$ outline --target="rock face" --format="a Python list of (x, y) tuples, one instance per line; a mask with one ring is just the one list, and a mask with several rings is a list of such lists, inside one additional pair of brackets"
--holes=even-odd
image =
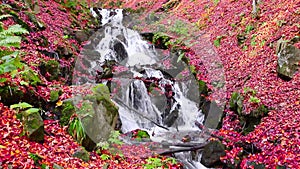
[(225, 156), (225, 147), (221, 142), (217, 141), (211, 141), (204, 147), (203, 154), (201, 158), (201, 162), (204, 166), (209, 167), (213, 167), (221, 163), (220, 158), (220, 157)]
[(102, 141), (106, 141), (109, 137), (110, 133), (114, 130), (118, 117), (118, 109), (115, 105), (110, 98), (110, 93), (108, 87), (102, 84), (100, 84), (93, 88), (93, 94), (85, 96), (81, 102), (81, 106), (79, 110), (75, 111), (80, 119), (87, 137), (82, 141), (82, 145), (88, 150), (93, 150), (97, 143)]
[(28, 112), (24, 111), (22, 121), (24, 125), (24, 131), (26, 135), (29, 139), (29, 140), (38, 142), (42, 142), (44, 139), (44, 125), (43, 120), (40, 115), (39, 112)]
[(279, 76), (280, 77), (288, 80), (292, 79), (294, 74), (297, 70), (299, 65), (300, 57), (300, 49), (299, 49), (294, 46), (293, 46), (291, 41), (287, 41), (279, 40), (277, 44), (276, 53), (278, 57), (277, 66), (277, 72)]

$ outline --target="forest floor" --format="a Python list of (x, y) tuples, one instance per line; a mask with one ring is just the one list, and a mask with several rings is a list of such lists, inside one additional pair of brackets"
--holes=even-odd
[[(206, 60), (207, 48), (211, 49), (218, 60), (222, 65), (225, 81), (226, 90), (222, 96), (226, 103), (222, 127), (215, 134), (224, 137), (223, 144), (227, 147), (226, 155), (220, 160), (233, 168), (250, 168), (251, 163), (263, 164), (265, 168), (299, 168), (300, 164), (300, 115), (300, 75), (297, 71), (291, 80), (287, 81), (279, 78), (276, 70), (277, 66), (276, 44), (278, 40), (289, 40), (300, 35), (300, 4), (299, 0), (262, 0), (258, 6), (258, 10), (254, 15), (252, 3), (248, 0), (195, 0), (147, 1), (143, 0), (123, 1), (117, 1), (109, 0), (100, 7), (128, 8), (138, 11), (142, 11), (144, 16), (165, 14), (171, 20), (183, 20), (196, 27), (199, 32), (205, 33), (205, 37), (195, 45), (191, 46), (196, 52), (187, 55), (190, 60), (190, 64), (194, 66), (199, 79), (211, 84), (213, 73), (202, 71), (210, 68)], [(88, 7), (97, 3), (88, 1), (81, 4), (65, 4), (54, 1), (44, 1), (38, 2), (37, 8), (30, 9), (25, 3), (9, 0), (7, 4), (14, 4), (19, 18), (23, 20), (32, 29), (29, 34), (26, 34), (19, 50), (23, 53), (20, 59), (38, 75), (40, 80), (26, 80), (21, 74), (8, 72), (0, 74), (1, 99), (0, 108), (1, 115), (0, 120), (0, 168), (32, 168), (37, 167), (36, 160), (28, 157), (35, 154), (39, 156), (38, 163), (53, 167), (54, 163), (65, 168), (144, 168), (145, 159), (132, 155), (125, 158), (111, 155), (108, 159), (104, 160), (94, 152), (90, 153), (91, 158), (89, 162), (85, 162), (71, 155), (80, 147), (67, 132), (66, 127), (61, 127), (56, 120), (44, 120), (46, 133), (44, 143), (36, 143), (27, 140), (25, 136), (20, 136), (22, 129), (22, 125), (16, 116), (16, 112), (9, 109), (9, 105), (23, 101), (28, 102), (36, 106), (46, 103), (56, 104), (60, 101), (71, 97), (72, 91), (68, 74), (71, 70), (75, 61), (74, 57), (79, 54), (83, 44), (73, 38), (75, 30), (83, 30), (87, 27), (95, 28), (88, 13)], [(271, 108), (267, 116), (263, 118), (253, 131), (245, 135), (241, 133), (241, 127), (235, 113), (228, 108), (230, 96), (235, 91), (241, 93), (247, 97), (246, 88), (254, 90), (259, 103)], [(51, 55), (55, 51), (65, 56), (58, 60), (64, 72), (60, 72), (60, 77), (51, 78), (54, 72), (40, 72), (39, 65), (53, 59)], [(45, 27), (39, 28), (25, 12), (34, 12), (40, 22), (44, 23)], [(248, 113), (257, 107), (245, 98), (243, 112)], [(260, 150), (255, 152), (246, 152), (245, 148), (236, 142), (248, 143)], [(56, 102), (51, 102), (51, 90), (61, 90), (61, 94)], [(9, 18), (2, 21), (5, 28), (16, 23), (15, 19)], [(12, 92), (21, 92), (28, 98), (8, 97)], [(241, 34), (245, 38), (241, 45), (237, 39)], [(39, 104), (30, 99), (42, 100)], [(293, 45), (300, 49), (300, 42)], [(47, 51), (51, 54), (46, 54), (40, 51)], [(210, 85), (212, 92), (215, 86)], [(4, 14), (3, 7), (0, 14)], [(25, 71), (18, 68), (18, 72)], [(4, 89), (10, 92), (4, 93)]]

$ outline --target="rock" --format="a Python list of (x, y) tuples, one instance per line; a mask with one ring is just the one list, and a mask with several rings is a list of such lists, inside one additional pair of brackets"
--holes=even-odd
[(60, 70), (60, 63), (58, 61), (54, 60), (50, 60), (48, 61), (42, 62), (40, 66), (39, 67), (41, 73), (47, 80), (51, 81), (55, 80), (59, 80)]
[(80, 102), (81, 106), (76, 112), (81, 121), (83, 127), (85, 132), (86, 136), (82, 141), (82, 146), (86, 148), (89, 152), (95, 148), (96, 144), (100, 142), (107, 141), (111, 132), (113, 131), (116, 125), (118, 117), (118, 109), (115, 105), (110, 98), (110, 93), (108, 87), (103, 84), (99, 84), (93, 88), (93, 94), (88, 95), (83, 98), (79, 101), (75, 102)]
[[(43, 142), (44, 138), (44, 125), (43, 120), (39, 113), (39, 111), (32, 112), (28, 111), (23, 111), (22, 116), (22, 122), (24, 126), (23, 132), (24, 130), (25, 134), (29, 139), (29, 140), (37, 142)], [(30, 110), (29, 108), (28, 110)]]
[(87, 151), (83, 148), (78, 148), (72, 156), (75, 157), (76, 157), (86, 162), (88, 162), (90, 160), (90, 156), (88, 151)]
[(205, 146), (203, 150), (203, 153), (201, 158), (201, 162), (204, 166), (209, 167), (213, 167), (221, 163), (220, 158), (221, 157), (226, 155), (225, 151), (225, 147), (221, 142), (217, 141), (212, 141), (205, 145)]
[(58, 46), (56, 50), (56, 51), (58, 54), (60, 58), (69, 58), (73, 56), (73, 51), (72, 53), (71, 49), (67, 48), (68, 47)]
[(215, 101), (211, 102), (209, 106), (209, 110), (207, 114), (207, 116), (205, 120), (204, 126), (208, 128), (215, 129), (221, 126), (222, 119), (223, 115), (223, 110), (219, 107)]
[(243, 126), (243, 130), (242, 132), (243, 134), (247, 134), (255, 129), (255, 126), (259, 124), (260, 123), (262, 118), (268, 115), (269, 110), (266, 106), (262, 105), (256, 109), (250, 112), (250, 114), (240, 115), (239, 114), (239, 119), (242, 126)]
[(278, 57), (277, 66), (277, 70), (278, 76), (284, 79), (285, 80), (289, 80), (293, 78), (294, 74), (297, 70), (299, 65), (300, 57), (300, 49), (299, 49), (292, 45), (293, 41), (287, 41), (279, 40), (277, 43), (276, 53)]
[(81, 43), (88, 40), (89, 38), (89, 34), (83, 30), (78, 30), (80, 31), (76, 31), (75, 34), (75, 39), (80, 43)]

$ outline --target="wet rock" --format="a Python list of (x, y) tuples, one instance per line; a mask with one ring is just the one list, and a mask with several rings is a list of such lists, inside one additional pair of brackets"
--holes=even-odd
[(115, 52), (116, 57), (118, 62), (121, 62), (128, 58), (128, 55), (126, 50), (122, 43), (118, 42), (117, 42), (113, 45), (113, 49)]
[(163, 121), (164, 125), (168, 126), (169, 127), (170, 127), (174, 124), (177, 119), (179, 115), (179, 113), (178, 115), (179, 111), (180, 110), (177, 109), (173, 110), (170, 114), (169, 113)]
[(90, 60), (90, 62), (96, 61), (97, 59), (101, 58), (101, 56), (99, 52), (94, 50), (88, 49), (84, 49), (81, 53), (83, 56), (89, 60)]
[(205, 146), (203, 150), (203, 154), (201, 158), (201, 162), (204, 166), (209, 167), (213, 167), (219, 165), (221, 163), (220, 158), (221, 157), (226, 155), (225, 151), (225, 147), (221, 142), (217, 141), (211, 141)]
[(277, 64), (277, 70), (278, 76), (284, 79), (284, 80), (288, 80), (292, 79), (294, 75), (298, 68), (300, 59), (300, 49), (299, 49), (292, 45), (293, 41), (287, 41), (279, 40), (277, 44), (276, 53), (278, 57)]
[(213, 129), (215, 129), (221, 126), (222, 119), (223, 115), (223, 111), (219, 105), (214, 101), (210, 103), (208, 112), (207, 114), (206, 112), (207, 116), (205, 120), (205, 124), (204, 122), (205, 127)]
[(75, 157), (76, 157), (86, 162), (88, 162), (90, 160), (90, 156), (88, 151), (87, 151), (83, 148), (78, 148), (72, 156)]
[(29, 140), (37, 142), (43, 142), (44, 138), (44, 125), (43, 120), (38, 111), (34, 112), (27, 111), (23, 111), (22, 114), (22, 122), (24, 126), (24, 130), (25, 134), (29, 139)]

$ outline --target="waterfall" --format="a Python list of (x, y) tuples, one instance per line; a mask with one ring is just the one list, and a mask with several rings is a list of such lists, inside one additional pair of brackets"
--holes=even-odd
[[(142, 39), (139, 33), (131, 29), (127, 28), (122, 24), (123, 16), (123, 9), (108, 9), (94, 8), (90, 10), (94, 16), (100, 19), (102, 26), (95, 34), (87, 45), (89, 53), (85, 53), (83, 59), (87, 64), (87, 70), (79, 69), (86, 76), (78, 78), (80, 82), (96, 83), (99, 81), (108, 84), (112, 92), (112, 99), (119, 108), (119, 114), (122, 124), (122, 131), (123, 133), (137, 129), (142, 129), (151, 133), (151, 140), (156, 141), (180, 142), (183, 136), (194, 132), (195, 137), (191, 141), (197, 142), (204, 141), (196, 137), (200, 130), (194, 125), (195, 119), (202, 124), (204, 116), (199, 109), (198, 105), (199, 97), (197, 82), (194, 77), (189, 71), (188, 67), (182, 62), (178, 62), (176, 56), (162, 56), (152, 44)], [(116, 66), (118, 71), (109, 70), (108, 63)], [(172, 64), (167, 67), (164, 64), (165, 60)], [(164, 129), (156, 124), (166, 127)], [(77, 67), (84, 67), (81, 64)], [(94, 78), (100, 74), (99, 78)], [(109, 76), (110, 81), (106, 79)]]

